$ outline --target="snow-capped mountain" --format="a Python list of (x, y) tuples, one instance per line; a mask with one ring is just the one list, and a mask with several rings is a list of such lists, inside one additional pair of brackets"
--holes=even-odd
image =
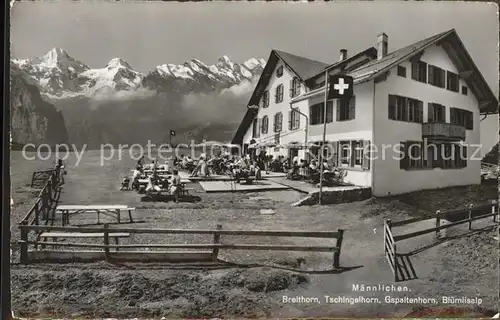
[(37, 83), (42, 93), (53, 99), (69, 98), (81, 96), (90, 97), (122, 91), (133, 91), (139, 89), (152, 89), (160, 93), (171, 93), (210, 92), (214, 90), (227, 88), (245, 81), (252, 81), (260, 75), (265, 64), (265, 60), (252, 58), (241, 64), (232, 62), (229, 57), (223, 55), (214, 65), (207, 65), (196, 58), (178, 65), (174, 64), (167, 64), (159, 65), (146, 74), (136, 71), (123, 58), (113, 58), (102, 68), (94, 69), (70, 56), (67, 52), (59, 48), (54, 48), (43, 56), (26, 59), (12, 59), (14, 63)]
[[(60, 123), (63, 119), (67, 132), (68, 141), (79, 146), (85, 145), (89, 148), (99, 148), (102, 143), (123, 144), (137, 143), (144, 144), (150, 141), (161, 141), (169, 128), (177, 131), (179, 141), (185, 132), (192, 132), (188, 139), (200, 139), (205, 136), (212, 140), (224, 141), (229, 139), (246, 111), (245, 107), (255, 84), (265, 65), (265, 60), (252, 58), (242, 63), (233, 62), (229, 57), (223, 56), (210, 65), (197, 59), (193, 59), (180, 64), (166, 64), (158, 65), (145, 74), (136, 70), (122, 58), (114, 58), (98, 68), (93, 68), (72, 57), (62, 49), (55, 48), (43, 56), (29, 59), (11, 59), (11, 66), (24, 81), (31, 84), (39, 94), (40, 100), (50, 102), (61, 115), (50, 115), (39, 126), (38, 135), (43, 136), (44, 123)], [(35, 140), (33, 131), (26, 125), (31, 119), (19, 117), (14, 119), (18, 126), (17, 137), (28, 137), (20, 142)], [(23, 105), (32, 97), (24, 91), (18, 91), (22, 92), (12, 106), (18, 114), (22, 115)], [(65, 137), (65, 131), (61, 129), (58, 137)]]

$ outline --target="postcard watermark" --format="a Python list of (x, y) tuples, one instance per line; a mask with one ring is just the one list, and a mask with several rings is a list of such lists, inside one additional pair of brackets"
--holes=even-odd
[(70, 158), (75, 159), (75, 165), (78, 166), (87, 152), (98, 152), (102, 167), (111, 161), (127, 159), (165, 162), (175, 158), (188, 157), (195, 161), (201, 158), (210, 158), (222, 156), (234, 156), (239, 157), (248, 155), (252, 158), (269, 160), (269, 155), (281, 159), (287, 158), (287, 149), (298, 150), (303, 150), (300, 158), (312, 162), (350, 161), (351, 158), (357, 161), (370, 160), (385, 160), (390, 159), (398, 161), (405, 160), (411, 161), (462, 160), (481, 160), (481, 144), (450, 143), (408, 142), (393, 144), (363, 144), (359, 141), (353, 141), (342, 143), (328, 143), (322, 146), (278, 148), (277, 153), (275, 148), (250, 148), (246, 145), (240, 145), (211, 142), (195, 143), (194, 141), (174, 145), (168, 144), (155, 144), (148, 140), (148, 144), (102, 144), (98, 150), (89, 150), (86, 145), (79, 146), (66, 144), (57, 144), (53, 146), (46, 144), (27, 144), (22, 147), (22, 157), (27, 160), (40, 160), (59, 159), (66, 160)]

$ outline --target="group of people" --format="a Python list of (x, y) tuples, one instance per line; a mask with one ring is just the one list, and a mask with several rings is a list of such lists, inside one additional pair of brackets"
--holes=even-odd
[[(145, 189), (146, 194), (153, 195), (158, 195), (162, 192), (166, 192), (174, 197), (175, 202), (178, 202), (180, 195), (182, 186), (181, 182), (181, 178), (177, 169), (172, 170), (171, 175), (167, 176), (158, 174), (158, 168), (159, 166), (158, 161), (154, 160), (151, 164), (144, 164), (144, 157), (141, 157), (138, 161), (136, 166), (133, 172), (131, 181), (127, 176), (123, 179), (121, 190), (130, 189), (139, 191), (140, 187), (139, 179), (148, 179), (147, 185)], [(170, 173), (168, 162), (166, 162), (162, 169), (168, 174)], [(146, 174), (145, 170), (152, 170), (151, 174)]]
[(249, 155), (243, 156), (237, 156), (227, 153), (224, 154), (220, 153), (214, 156), (209, 157), (204, 153), (200, 155), (199, 160), (195, 162), (191, 157), (182, 155), (178, 158), (174, 159), (174, 165), (180, 165), (180, 167), (190, 172), (190, 177), (207, 177), (213, 174), (224, 174), (233, 175), (238, 180), (244, 179), (248, 180), (248, 177), (253, 176), (257, 179), (261, 179), (264, 163), (256, 159), (251, 159)]

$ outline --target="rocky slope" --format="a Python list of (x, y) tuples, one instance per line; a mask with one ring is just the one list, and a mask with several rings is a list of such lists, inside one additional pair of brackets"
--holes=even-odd
[(29, 59), (13, 59), (12, 63), (38, 86), (44, 98), (62, 111), (68, 128), (69, 140), (77, 145), (86, 144), (88, 148), (98, 148), (102, 143), (122, 144), (167, 142), (166, 137), (170, 129), (178, 131), (175, 142), (184, 142), (191, 139), (199, 140), (205, 137), (211, 140), (229, 140), (245, 112), (246, 103), (265, 64), (265, 60), (252, 58), (241, 64), (232, 62), (227, 56), (223, 56), (214, 65), (208, 65), (196, 59), (177, 65), (173, 64), (164, 64), (156, 67), (145, 75), (135, 70), (122, 58), (115, 58), (109, 61), (104, 68), (94, 69), (72, 57), (62, 49), (55, 48), (43, 56)]
[(10, 67), (11, 77), (11, 96), (10, 100), (11, 114), (11, 129), (12, 141), (14, 145), (20, 145), (30, 143), (38, 144), (45, 143), (51, 145), (67, 142), (68, 138), (66, 127), (62, 114), (54, 106), (43, 99), (38, 88), (16, 65), (11, 63)]

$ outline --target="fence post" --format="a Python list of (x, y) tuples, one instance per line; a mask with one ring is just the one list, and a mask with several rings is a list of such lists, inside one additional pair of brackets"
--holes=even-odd
[[(220, 244), (220, 234), (217, 232), (215, 232), (213, 236), (213, 243), (216, 244)], [(219, 249), (218, 247), (214, 247), (213, 249), (212, 256), (212, 260), (215, 261), (217, 260)], [(220, 230), (222, 229), (222, 225), (221, 224), (217, 224), (216, 226), (216, 230)]]
[[(436, 224), (435, 222), (436, 228), (437, 228), (441, 227), (440, 226), (440, 218), (441, 210), (437, 210), (436, 213)], [(440, 230), (438, 229), (436, 231), (436, 235), (435, 235), (438, 240), (440, 239)]]
[(474, 206), (475, 205), (471, 204), (467, 207), (469, 207), (468, 216), (469, 221), (468, 225), (468, 229), (471, 230), (472, 230), (472, 210)]
[(33, 187), (34, 182), (35, 178), (35, 176), (36, 172), (33, 172), (32, 177), (31, 184), (30, 182), (30, 187)]
[(338, 236), (336, 239), (336, 246), (337, 250), (334, 252), (333, 261), (333, 267), (336, 269), (340, 268), (340, 259), (341, 247), (343, 239), (343, 235), (344, 231), (343, 229), (338, 229)]
[(39, 210), (36, 209), (38, 209), (38, 205), (35, 205), (34, 212), (35, 210), (35, 221), (34, 219), (35, 225), (39, 225)]
[(397, 282), (398, 280), (398, 276), (397, 276), (399, 268), (399, 264), (398, 263), (396, 249), (397, 249), (395, 241), (394, 243), (392, 243), (393, 258), (394, 264), (394, 281)]
[(494, 213), (496, 212), (495, 209), (497, 205), (497, 203), (495, 199), (494, 201), (493, 199), (492, 204), (491, 212), (493, 216), (493, 222), (496, 222), (496, 218), (497, 214)]
[(104, 226), (104, 244), (105, 246), (104, 250), (105, 256), (105, 260), (108, 261), (110, 260), (109, 240), (109, 234), (108, 230), (109, 226), (108, 223), (105, 223)]
[(391, 219), (387, 219), (386, 222), (387, 226), (387, 230), (386, 231), (384, 227), (384, 252), (387, 252), (386, 242), (387, 232), (388, 230), (392, 235), (392, 221)]
[(27, 245), (28, 237), (28, 229), (22, 226), (27, 226), (27, 221), (21, 221), (20, 226), (20, 238), (22, 242), (20, 244), (20, 263), (23, 264), (28, 264), (28, 243)]
[(52, 179), (49, 179), (49, 181), (47, 187), (47, 194), (49, 205), (52, 206)]
[(384, 255), (385, 255), (387, 251), (386, 248), (386, 232), (387, 224), (387, 220), (384, 220), (383, 233), (383, 243)]

